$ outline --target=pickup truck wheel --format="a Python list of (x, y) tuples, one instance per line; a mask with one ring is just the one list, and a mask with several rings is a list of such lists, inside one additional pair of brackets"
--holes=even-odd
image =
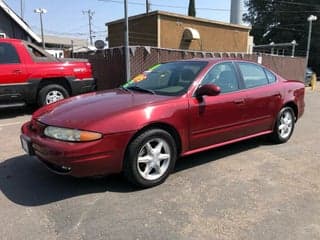
[(49, 104), (50, 104), (63, 99), (69, 97), (69, 93), (68, 92), (65, 88), (60, 85), (54, 84), (49, 84), (51, 85), (44, 86), (44, 87), (40, 89), (38, 96), (38, 102), (39, 106), (43, 106)]

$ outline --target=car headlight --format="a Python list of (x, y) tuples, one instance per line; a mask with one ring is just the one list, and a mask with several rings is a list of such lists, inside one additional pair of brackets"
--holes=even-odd
[(51, 126), (47, 126), (44, 131), (44, 135), (51, 138), (64, 141), (77, 142), (84, 142), (97, 140), (102, 138), (102, 134), (100, 133), (88, 131), (84, 131), (75, 129), (64, 128)]

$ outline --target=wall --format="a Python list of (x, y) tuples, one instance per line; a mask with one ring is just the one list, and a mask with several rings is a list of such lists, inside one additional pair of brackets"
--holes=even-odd
[[(129, 41), (130, 45), (154, 46), (157, 46), (157, 15), (150, 15), (143, 18), (139, 18), (133, 19), (129, 21)], [(108, 25), (109, 46), (110, 48), (124, 45), (124, 22), (119, 21), (112, 24)]]
[[(142, 47), (131, 47), (131, 78), (158, 63), (174, 60), (196, 58), (208, 58), (215, 57), (234, 58), (258, 62), (258, 55), (254, 54), (226, 53), (204, 52), (189, 51)], [(113, 88), (118, 87), (125, 82), (125, 74), (124, 51), (122, 47), (120, 48), (107, 49), (103, 51), (99, 51), (94, 55), (89, 55), (89, 60), (92, 65), (94, 77), (97, 79), (98, 90), (110, 89)], [(261, 63), (285, 78), (290, 79), (294, 79), (302, 81), (304, 80), (304, 74), (305, 58), (296, 58), (280, 56), (261, 55), (262, 61)]]
[[(225, 24), (217, 24), (207, 21), (195, 21), (194, 19), (184, 18), (180, 18), (172, 16), (160, 15), (160, 47), (164, 48), (185, 49), (203, 51), (236, 52), (247, 52), (248, 44), (249, 29), (235, 27)], [(186, 41), (182, 39), (185, 27), (190, 27), (198, 30), (200, 36), (200, 40)]]
[[(201, 51), (238, 52), (247, 52), (248, 48), (249, 27), (235, 25), (204, 19), (191, 17), (183, 15), (159, 11), (149, 13), (149, 15), (143, 14), (134, 16), (129, 18), (129, 43), (132, 47), (133, 45), (148, 46), (154, 46), (163, 48), (196, 50)], [(107, 24), (108, 26), (108, 30), (109, 44), (110, 48), (124, 45), (124, 20), (119, 20)], [(197, 30), (200, 34), (200, 39), (198, 40), (187, 41), (183, 39), (183, 34), (186, 27), (190, 27)]]
[(5, 33), (7, 38), (14, 38), (26, 40), (31, 42), (32, 41), (27, 33), (15, 22), (1, 9), (0, 10), (0, 33)]

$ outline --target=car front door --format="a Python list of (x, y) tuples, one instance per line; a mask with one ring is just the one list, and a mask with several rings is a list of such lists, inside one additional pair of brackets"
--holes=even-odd
[(243, 123), (242, 112), (246, 106), (245, 99), (246, 94), (241, 89), (238, 76), (235, 68), (233, 62), (224, 62), (216, 65), (211, 68), (202, 81), (200, 85), (209, 84), (215, 84), (221, 88), (221, 93), (216, 96), (203, 96), (201, 100), (193, 96), (190, 100), (190, 150), (218, 144), (243, 136)]

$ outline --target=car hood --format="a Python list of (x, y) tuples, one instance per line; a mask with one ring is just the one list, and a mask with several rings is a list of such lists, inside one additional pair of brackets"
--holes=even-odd
[(114, 115), (124, 113), (137, 108), (174, 98), (171, 96), (165, 96), (136, 92), (130, 92), (120, 89), (115, 89), (107, 91), (91, 93), (77, 96), (45, 106), (34, 113), (33, 118), (47, 125), (59, 126), (63, 127), (90, 130), (92, 125), (98, 122)]

